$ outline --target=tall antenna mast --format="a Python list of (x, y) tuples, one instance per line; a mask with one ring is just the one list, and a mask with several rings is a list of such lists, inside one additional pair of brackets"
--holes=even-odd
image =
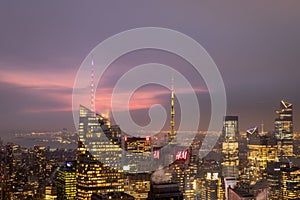
[(175, 142), (175, 117), (174, 102), (174, 74), (172, 71), (172, 81), (171, 85), (172, 83), (171, 90), (171, 125), (170, 129), (171, 127), (170, 134), (170, 141), (173, 145)]
[(261, 133), (264, 134), (264, 124), (262, 119), (261, 128)]
[(95, 110), (95, 98), (94, 83), (94, 63), (93, 56), (92, 56), (91, 71), (91, 81), (90, 83), (91, 95), (90, 109), (93, 113)]

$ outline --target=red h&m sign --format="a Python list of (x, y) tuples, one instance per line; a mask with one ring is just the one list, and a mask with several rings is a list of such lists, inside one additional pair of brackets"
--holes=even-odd
[(178, 151), (176, 155), (176, 160), (186, 160), (187, 159), (187, 155), (188, 151), (186, 150), (182, 151)]

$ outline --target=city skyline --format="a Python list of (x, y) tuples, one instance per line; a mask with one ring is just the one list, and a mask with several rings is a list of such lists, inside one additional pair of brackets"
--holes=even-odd
[(300, 95), (297, 91), (300, 71), (300, 2), (275, 0), (243, 2), (230, 0), (226, 1), (181, 1), (177, 0), (157, 1), (76, 1), (48, 1), (42, 2), (30, 0), (22, 2), (6, 1), (0, 3), (0, 111), (0, 200), (66, 200), (132, 199), (141, 200), (194, 200), (203, 199), (236, 200), (273, 199), (296, 200), (300, 198)]
[[(295, 89), (299, 82), (298, 78), (300, 61), (298, 56), (300, 39), (299, 12), (300, 3), (294, 2), (287, 3), (276, 1), (268, 3), (232, 3), (194, 2), (190, 4), (182, 2), (145, 3), (133, 2), (123, 9), (122, 3), (97, 2), (92, 4), (72, 3), (62, 2), (59, 6), (55, 3), (42, 4), (33, 1), (24, 3), (2, 2), (0, 8), (0, 22), (3, 26), (0, 37), (3, 42), (0, 48), (0, 82), (1, 102), (0, 107), (2, 111), (0, 134), (6, 134), (16, 130), (57, 130), (65, 127), (71, 130), (75, 130), (71, 110), (72, 98), (72, 89), (77, 71), (84, 58), (97, 44), (113, 34), (132, 28), (148, 26), (155, 26), (169, 28), (180, 31), (190, 36), (204, 46), (216, 63), (223, 78), (226, 90), (228, 107), (227, 115), (238, 115), (240, 122), (240, 130), (246, 130), (250, 127), (258, 125), (263, 121), (265, 125), (265, 130), (274, 131), (275, 111), (282, 99), (294, 105), (294, 131), (299, 133), (299, 110), (300, 98)], [(125, 72), (133, 66), (144, 63), (153, 62), (163, 63), (178, 70), (188, 77), (196, 91), (200, 105), (202, 116), (207, 116), (209, 112), (209, 95), (204, 82), (200, 76), (194, 76), (190, 66), (186, 61), (166, 52), (150, 50), (145, 50), (138, 52), (133, 52), (118, 59), (111, 67), (97, 89), (96, 102), (97, 110), (104, 112), (108, 109), (110, 100), (109, 95), (117, 79)], [(154, 103), (160, 103), (169, 109), (170, 91), (156, 86), (148, 86), (139, 90), (135, 95), (131, 109), (140, 124), (147, 124), (146, 109)], [(208, 117), (202, 117), (204, 128), (207, 123)]]
[[(139, 200), (162, 199), (183, 199), (187, 200), (198, 199), (222, 199), (226, 200), (245, 199), (253, 200), (258, 199), (298, 199), (300, 192), (299, 137), (293, 137), (293, 105), (281, 100), (275, 125), (275, 133), (259, 134), (257, 127), (248, 130), (246, 134), (239, 132), (239, 116), (224, 116), (223, 121), (223, 129), (222, 134), (208, 156), (202, 157), (202, 146), (206, 146), (199, 133), (188, 146), (184, 145), (190, 139), (182, 137), (179, 143), (177, 136), (172, 140), (173, 134), (166, 135), (159, 139), (159, 136), (147, 137), (136, 137), (128, 135), (122, 131), (118, 125), (113, 124), (106, 118), (83, 106), (80, 107), (78, 139), (78, 149), (55, 148), (36, 145), (27, 149), (15, 143), (0, 144), (1, 186), (1, 199), (58, 199), (111, 199), (112, 196)], [(160, 141), (165, 140), (164, 144), (155, 143), (156, 137)]]

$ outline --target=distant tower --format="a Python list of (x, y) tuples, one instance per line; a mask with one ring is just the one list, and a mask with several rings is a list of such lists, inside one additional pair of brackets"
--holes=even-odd
[(171, 88), (172, 86), (171, 93), (171, 120), (170, 125), (171, 123), (170, 132), (170, 137), (169, 137), (171, 144), (175, 144), (175, 138), (176, 134), (175, 129), (175, 117), (174, 100), (174, 75), (172, 72), (172, 84)]
[(262, 120), (261, 127), (261, 134), (264, 134), (264, 122)]
[(90, 84), (91, 94), (90, 110), (94, 112), (95, 110), (95, 97), (94, 82), (94, 61), (92, 57), (91, 72), (91, 80)]
[(293, 156), (293, 105), (284, 101), (280, 101), (280, 110), (275, 111), (278, 114), (278, 118), (275, 119), (275, 136), (276, 138), (279, 151), (278, 152), (280, 157)]
[(238, 176), (239, 157), (238, 156), (239, 154), (237, 137), (239, 133), (238, 128), (238, 117), (236, 116), (225, 116), (224, 119), (223, 133), (222, 152), (222, 156), (223, 160), (222, 165), (222, 174), (224, 178), (229, 177), (233, 177), (237, 178)]

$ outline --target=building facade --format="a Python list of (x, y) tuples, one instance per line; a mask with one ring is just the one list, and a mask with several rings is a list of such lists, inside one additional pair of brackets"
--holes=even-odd
[(239, 159), (238, 140), (237, 140), (239, 132), (238, 129), (238, 117), (236, 116), (225, 116), (224, 119), (222, 143), (222, 176), (225, 177), (238, 177), (239, 169)]
[(106, 119), (83, 106), (80, 106), (79, 135), (76, 173), (77, 187), (77, 199), (84, 199), (90, 200), (93, 193), (116, 192), (120, 192), (124, 191), (124, 180), (122, 177), (122, 171), (118, 169), (121, 164), (122, 155), (120, 148), (112, 143), (112, 140), (104, 134), (111, 134), (110, 126)]
[(275, 120), (275, 136), (277, 140), (278, 148), (278, 155), (281, 157), (289, 157), (293, 156), (293, 143), (294, 139), (293, 130), (293, 105), (284, 101), (280, 101), (280, 109), (276, 111), (276, 114), (278, 114), (278, 116)]
[(57, 193), (57, 200), (75, 200), (76, 198), (76, 161), (70, 162), (72, 161), (69, 161), (63, 166), (59, 168), (56, 175)]

